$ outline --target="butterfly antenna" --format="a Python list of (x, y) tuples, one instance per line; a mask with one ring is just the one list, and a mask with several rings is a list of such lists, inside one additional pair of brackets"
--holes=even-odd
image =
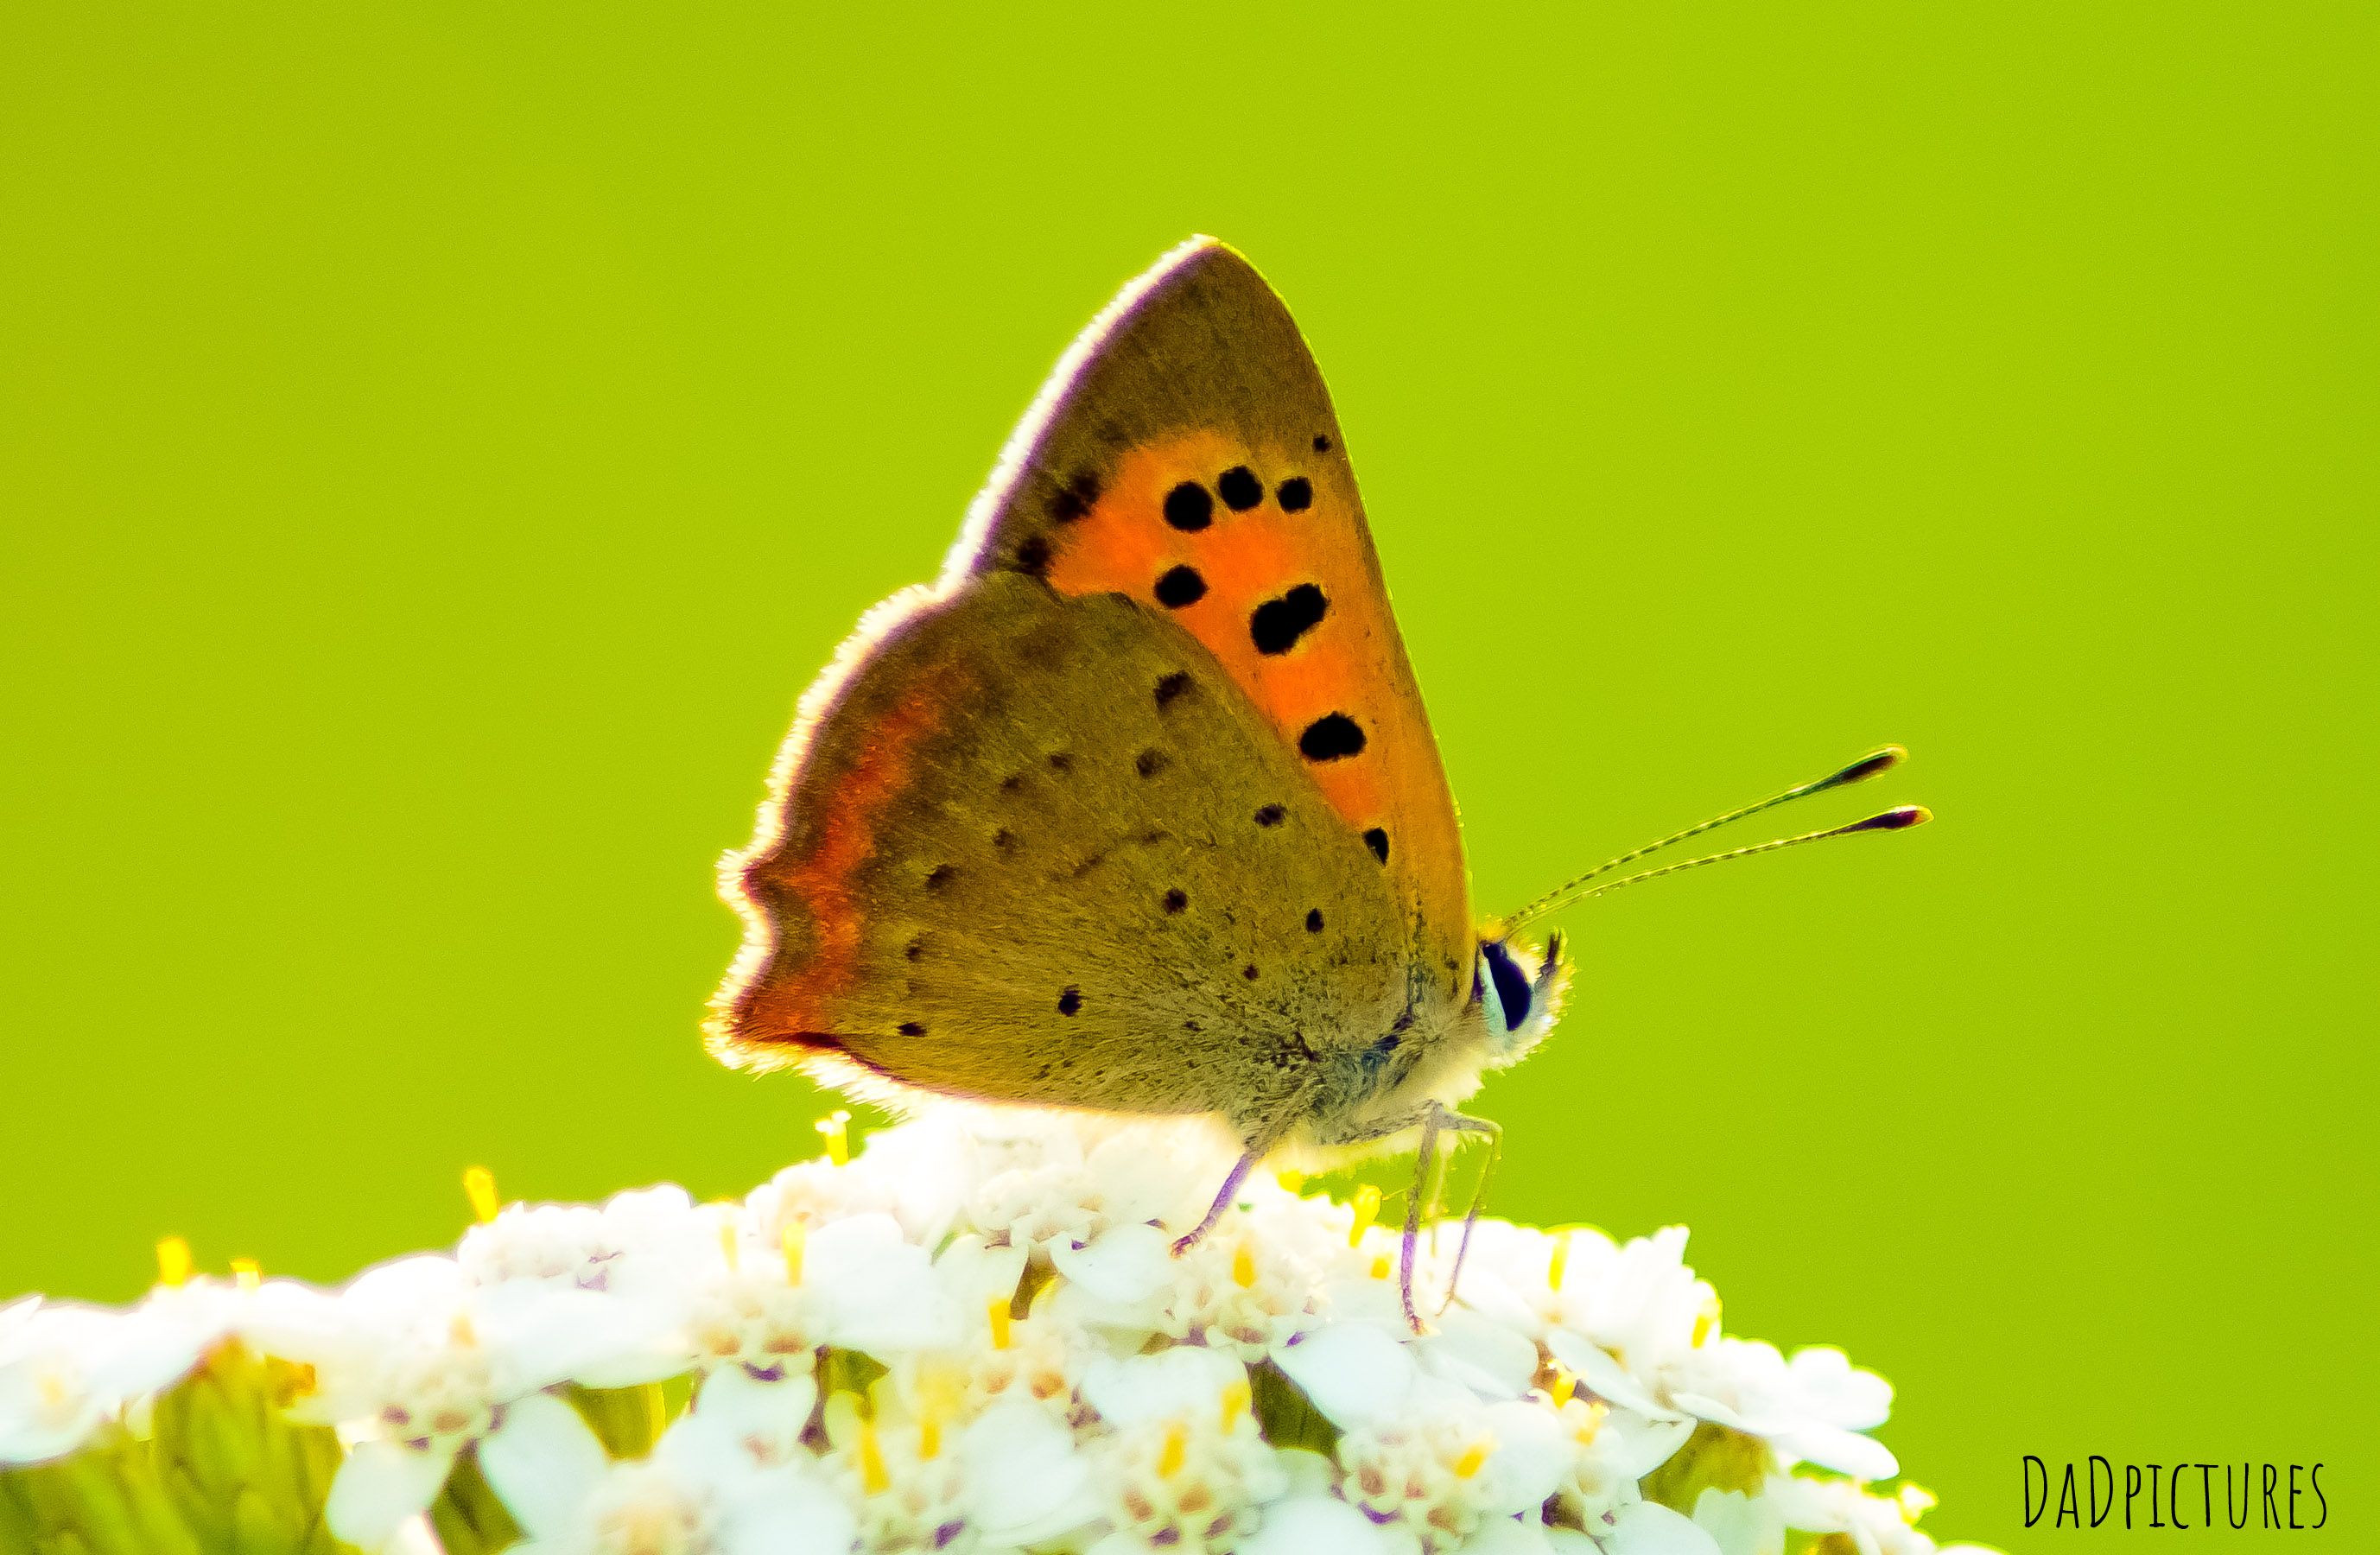
[(1907, 750), (1900, 746), (1885, 746), (1828, 774), (1713, 818), (1621, 855), (1549, 891), (1502, 920), (1509, 929), (1618, 887), (1706, 864), (1770, 851), (1824, 838), (1866, 831), (1900, 829), (1930, 819), (1930, 813), (1918, 807), (1904, 807), (1842, 826), (1706, 856), (1631, 876), (1588, 891), (1588, 885), (1653, 854), (1696, 836), (1798, 799), (1863, 781), (1893, 768), (1907, 758)]

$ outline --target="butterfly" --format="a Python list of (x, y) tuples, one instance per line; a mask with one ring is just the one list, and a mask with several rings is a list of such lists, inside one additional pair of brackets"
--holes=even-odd
[[(1251, 1170), (1277, 1151), (1379, 1148), (1418, 1135), (1423, 1173), (1439, 1136), (1494, 1130), (1455, 1109), (1485, 1075), (1523, 1058), (1553, 1025), (1571, 970), (1558, 933), (1540, 945), (1473, 917), (1461, 837), (1443, 763), (1392, 613), (1340, 424), (1315, 361), (1282, 301), (1239, 252), (1204, 237), (1178, 247), (1124, 289), (1066, 352), (1005, 449), (935, 584), (901, 592), (868, 613), (806, 697), (773, 771), (753, 843), (723, 862), (721, 889), (745, 920), (746, 939), (706, 1025), (711, 1051), (732, 1065), (792, 1066), (895, 1106), (918, 1093), (1122, 1113), (1214, 1115), (1242, 1142), (1240, 1159), (1185, 1245), (1213, 1227)], [(1412, 1200), (1402, 1282), (1412, 1320)]]

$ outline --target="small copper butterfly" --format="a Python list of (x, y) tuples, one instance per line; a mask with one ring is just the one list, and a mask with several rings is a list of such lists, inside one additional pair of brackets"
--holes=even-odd
[[(731, 1065), (792, 1065), (893, 1105), (914, 1092), (1118, 1112), (1218, 1115), (1245, 1146), (1196, 1239), (1222, 1213), (1248, 1171), (1278, 1148), (1380, 1146), (1419, 1132), (1425, 1162), (1441, 1130), (1493, 1131), (1451, 1110), (1491, 1070), (1524, 1057), (1553, 1023), (1570, 969), (1557, 934), (1542, 947), (1473, 918), (1455, 806), (1385, 589), (1342, 431), (1318, 368), (1284, 305), (1242, 255), (1197, 237), (1127, 285), (1066, 353), (1011, 440), (935, 585), (906, 589), (872, 611), (803, 699), (748, 847), (724, 861), (722, 892), (744, 917), (747, 939), (707, 1023), (711, 1051)], [(1849, 781), (1891, 763), (1888, 751), (1780, 798)]]

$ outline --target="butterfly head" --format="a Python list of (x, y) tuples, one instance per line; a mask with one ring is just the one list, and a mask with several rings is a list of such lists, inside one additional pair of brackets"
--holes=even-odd
[(1508, 1065), (1526, 1055), (1556, 1022), (1572, 969), (1560, 931), (1550, 934), (1542, 951), (1492, 924), (1482, 930), (1475, 961), (1472, 1000), (1480, 1007), (1489, 1036), (1491, 1068)]

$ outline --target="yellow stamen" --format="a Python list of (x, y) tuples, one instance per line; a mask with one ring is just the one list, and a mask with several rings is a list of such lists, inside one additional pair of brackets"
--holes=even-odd
[(802, 1283), (806, 1230), (799, 1221), (787, 1223), (781, 1234), (781, 1253), (788, 1283), (794, 1285)]
[(1349, 1236), (1350, 1248), (1359, 1245), (1364, 1234), (1376, 1221), (1381, 1205), (1382, 1195), (1377, 1184), (1366, 1184), (1358, 1187), (1350, 1201), (1353, 1217)]
[(1369, 1270), (1370, 1278), (1383, 1281), (1389, 1278), (1391, 1271), (1391, 1261), (1386, 1252), (1375, 1256)]
[(280, 1371), (272, 1393), (276, 1404), (285, 1407), (298, 1399), (311, 1395), (319, 1385), (317, 1373), (313, 1365), (303, 1363), (282, 1363), (285, 1369)]
[(475, 1347), (477, 1342), (476, 1332), (469, 1314), (466, 1311), (459, 1310), (453, 1314), (450, 1322), (450, 1336), (454, 1343), (459, 1347), (468, 1348)]
[(963, 1387), (957, 1378), (940, 1367), (922, 1371), (919, 1380), (919, 1437), (918, 1456), (921, 1462), (932, 1462), (941, 1451), (943, 1420), (957, 1409)]
[(858, 1422), (858, 1455), (865, 1492), (871, 1495), (881, 1494), (890, 1488), (891, 1479), (882, 1453), (874, 1419), (863, 1415)]
[(1255, 1257), (1251, 1245), (1244, 1240), (1237, 1245), (1233, 1252), (1232, 1275), (1235, 1283), (1244, 1290), (1252, 1288), (1256, 1282), (1257, 1272)]
[(463, 1184), (467, 1198), (478, 1221), (483, 1224), (491, 1222), (497, 1217), (499, 1203), (495, 1181), (490, 1169), (476, 1165), (467, 1169), (463, 1175)]
[(1578, 1446), (1584, 1448), (1592, 1444), (1609, 1414), (1609, 1406), (1598, 1400), (1588, 1405), (1585, 1420), (1572, 1433)]
[(1240, 1421), (1249, 1414), (1252, 1403), (1251, 1388), (1245, 1377), (1235, 1379), (1224, 1388), (1221, 1400), (1220, 1421), (1221, 1434), (1227, 1437), (1232, 1434)]
[(1177, 1421), (1168, 1426), (1157, 1466), (1159, 1476), (1162, 1479), (1170, 1479), (1179, 1473), (1185, 1464), (1189, 1431), (1184, 1423)]
[(1577, 1379), (1568, 1368), (1556, 1366), (1549, 1391), (1549, 1398), (1554, 1408), (1559, 1410), (1574, 1396), (1577, 1385)]
[(740, 1244), (736, 1226), (732, 1219), (722, 1219), (719, 1227), (719, 1237), (723, 1258), (729, 1270), (735, 1272), (740, 1266)]
[(236, 1258), (231, 1261), (230, 1267), (239, 1289), (250, 1291), (257, 1289), (261, 1282), (261, 1267), (257, 1260), (250, 1258)]
[(850, 1113), (845, 1110), (837, 1109), (814, 1125), (823, 1137), (827, 1154), (833, 1165), (840, 1167), (849, 1164), (849, 1130)]
[(1557, 1234), (1549, 1258), (1548, 1282), (1550, 1289), (1559, 1293), (1563, 1283), (1571, 1247), (1571, 1233), (1565, 1231)]
[(157, 1242), (156, 1250), (160, 1284), (177, 1288), (186, 1284), (191, 1273), (193, 1265), (191, 1250), (187, 1241), (179, 1236), (168, 1236)]
[(1277, 1181), (1283, 1189), (1293, 1194), (1300, 1194), (1306, 1180), (1305, 1173), (1294, 1169), (1284, 1169), (1277, 1173)]
[(1476, 1476), (1484, 1466), (1494, 1450), (1495, 1444), (1491, 1439), (1484, 1439), (1473, 1443), (1453, 1464), (1453, 1473), (1457, 1478), (1467, 1480)]
[(1718, 1331), (1721, 1316), (1721, 1306), (1718, 1299), (1714, 1294), (1706, 1302), (1697, 1317), (1690, 1342), (1693, 1348), (1700, 1348)]
[(1011, 1349), (1013, 1342), (1013, 1320), (1010, 1298), (994, 1296), (987, 1303), (987, 1310), (991, 1347), (997, 1352)]

